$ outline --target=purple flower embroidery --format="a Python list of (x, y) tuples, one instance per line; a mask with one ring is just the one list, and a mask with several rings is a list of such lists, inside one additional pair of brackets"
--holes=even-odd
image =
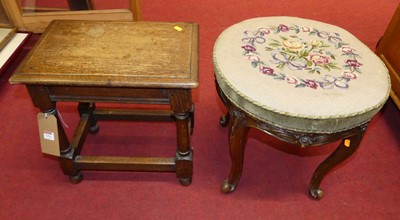
[(285, 25), (281, 24), (278, 26), (278, 30), (282, 32), (288, 32), (289, 31), (289, 27)]
[(255, 52), (256, 50), (256, 48), (250, 45), (249, 45), (242, 46), (243, 49), (248, 52)]
[(264, 74), (269, 75), (273, 75), (274, 73), (274, 69), (271, 69), (273, 68), (262, 66), (264, 67), (260, 67), (261, 72)]
[(310, 80), (306, 79), (308, 80), (304, 80), (305, 85), (308, 87), (309, 87), (313, 89), (317, 89), (318, 85), (314, 80)]
[(355, 60), (347, 60), (346, 62), (349, 66), (357, 68), (358, 67), (362, 66), (362, 64), (358, 62), (358, 61), (354, 59)]

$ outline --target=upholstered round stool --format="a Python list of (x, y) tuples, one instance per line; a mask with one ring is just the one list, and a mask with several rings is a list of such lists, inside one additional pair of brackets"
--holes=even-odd
[(213, 60), (218, 93), (228, 109), (228, 114), (220, 119), (221, 125), (229, 125), (229, 141), (232, 164), (230, 173), (220, 189), (224, 192), (234, 191), (239, 181), (243, 167), (245, 140), (250, 127), (256, 128), (287, 142), (297, 144), (302, 147), (320, 145), (342, 140), (338, 148), (319, 165), (310, 181), (309, 192), (314, 199), (321, 199), (322, 193), (319, 187), (322, 180), (329, 171), (353, 154), (358, 147), (370, 120), (381, 108), (387, 100), (390, 89), (390, 82), (388, 71), (382, 62), (372, 51), (349, 32), (333, 25), (310, 20), (292, 17), (267, 17), (246, 20), (227, 28), (219, 37), (214, 46)]

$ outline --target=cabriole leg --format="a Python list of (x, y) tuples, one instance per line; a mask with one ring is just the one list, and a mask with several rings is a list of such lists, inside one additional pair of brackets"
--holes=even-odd
[(246, 124), (247, 118), (240, 110), (234, 110), (229, 110), (233, 112), (231, 121), (229, 124), (229, 140), (230, 150), (231, 164), (232, 162), (230, 173), (226, 180), (222, 184), (221, 191), (225, 193), (233, 192), (236, 188), (241, 176), (243, 168), (243, 164), (244, 156), (245, 145), (249, 128)]
[(331, 170), (344, 161), (354, 154), (358, 148), (367, 126), (364, 125), (359, 127), (359, 131), (354, 135), (350, 137), (343, 139), (340, 144), (338, 148), (326, 159), (319, 165), (314, 173), (309, 186), (309, 193), (313, 199), (321, 199), (323, 195), (323, 191), (319, 188), (321, 183), (323, 179)]

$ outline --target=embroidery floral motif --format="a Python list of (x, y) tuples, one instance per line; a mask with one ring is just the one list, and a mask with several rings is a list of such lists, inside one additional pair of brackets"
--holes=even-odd
[[(266, 28), (260, 28), (255, 32), (245, 31), (242, 41), (246, 44), (240, 47), (244, 50), (243, 54), (251, 63), (254, 68), (258, 68), (261, 73), (272, 77), (276, 80), (286, 81), (289, 84), (293, 84), (296, 88), (307, 87), (314, 89), (320, 88), (325, 89), (332, 89), (336, 87), (341, 89), (345, 89), (349, 88), (349, 82), (356, 79), (361, 72), (360, 67), (363, 65), (357, 60), (360, 58), (355, 49), (351, 48), (348, 43), (342, 41), (340, 34), (327, 32), (304, 26), (302, 27), (296, 25), (290, 26), (282, 24)], [(292, 70), (303, 71), (309, 74), (319, 74), (329, 72), (333, 70), (341, 70), (341, 76), (323, 75), (320, 80), (309, 79), (288, 75), (282, 72), (286, 68)], [(268, 63), (261, 60), (258, 50), (258, 45), (263, 45), (265, 50), (272, 54)], [(332, 52), (333, 48), (342, 52), (339, 56), (345, 56), (344, 63), (340, 64), (336, 62), (337, 56)], [(314, 40), (303, 40), (298, 33), (306, 34), (314, 37)], [(279, 39), (268, 37), (274, 34), (279, 35)]]

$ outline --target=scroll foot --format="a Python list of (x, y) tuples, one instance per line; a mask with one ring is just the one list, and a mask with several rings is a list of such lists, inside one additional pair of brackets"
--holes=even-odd
[(221, 188), (221, 192), (225, 193), (229, 193), (234, 191), (236, 187), (235, 185), (231, 184), (226, 180), (222, 183)]
[(323, 196), (324, 193), (323, 192), (321, 189), (310, 189), (309, 193), (312, 198), (316, 200), (320, 200)]

